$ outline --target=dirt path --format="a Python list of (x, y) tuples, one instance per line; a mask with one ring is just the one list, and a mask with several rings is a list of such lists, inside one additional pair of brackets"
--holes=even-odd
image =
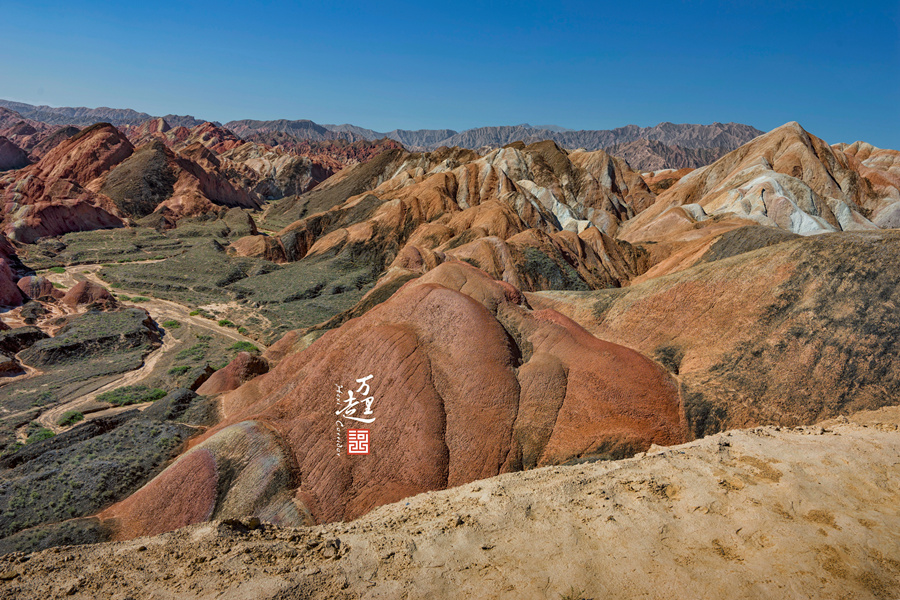
[[(125, 386), (136, 385), (148, 378), (153, 372), (159, 360), (178, 346), (178, 340), (164, 331), (161, 346), (148, 354), (140, 368), (123, 374), (92, 392), (53, 407), (41, 414), (36, 420), (43, 426), (57, 433), (66, 429), (57, 425), (59, 420), (66, 411), (79, 410), (95, 402), (98, 394)], [(194, 315), (190, 315), (191, 308), (168, 300), (149, 297), (142, 293), (149, 300), (138, 302), (131, 301), (127, 303), (147, 310), (153, 319), (162, 327), (162, 323), (172, 320), (177, 321), (183, 325), (189, 324), (199, 329), (209, 331), (231, 340), (249, 342), (264, 351), (266, 347), (258, 341), (239, 333), (231, 328), (219, 326), (217, 322)], [(45, 273), (50, 280), (70, 288), (85, 278), (109, 289), (109, 284), (100, 279), (97, 273), (103, 264), (69, 266), (64, 273)], [(96, 418), (135, 408), (144, 409), (148, 404), (123, 407), (116, 407), (105, 410), (93, 411), (85, 415), (85, 420)], [(39, 372), (25, 365), (28, 372), (15, 380), (32, 377)], [(149, 263), (158, 261), (150, 260), (145, 262)], [(126, 288), (120, 291), (129, 292)]]
[[(170, 335), (165, 335), (161, 346), (149, 354), (140, 368), (123, 374), (119, 377), (90, 393), (53, 407), (40, 415), (36, 420), (45, 427), (57, 433), (68, 427), (61, 427), (57, 424), (64, 413), (71, 410), (78, 410), (96, 401), (97, 395), (125, 386), (136, 385), (151, 375), (158, 361), (166, 352), (170, 351), (177, 345), (177, 341)], [(93, 412), (84, 416), (86, 420), (119, 412), (118, 408), (131, 409), (135, 406), (128, 406)]]
[[(148, 297), (147, 301), (135, 302), (133, 299), (127, 303), (146, 309), (158, 324), (168, 320), (176, 320), (182, 323), (189, 323), (199, 328), (209, 330), (236, 341), (245, 341), (253, 344), (264, 351), (266, 347), (255, 339), (241, 334), (232, 328), (219, 326), (217, 322), (195, 315), (190, 315), (192, 309), (184, 305), (170, 301), (152, 297), (143, 291), (139, 292), (133, 292), (126, 288), (120, 288), (115, 291), (119, 293), (125, 292), (139, 294), (138, 297)], [(80, 280), (77, 275), (110, 289), (109, 284), (101, 279), (97, 273), (104, 266), (100, 264), (69, 266), (64, 274), (47, 273), (47, 277), (52, 281), (71, 287), (77, 284)], [(155, 260), (135, 262), (130, 264), (147, 264), (161, 261)]]

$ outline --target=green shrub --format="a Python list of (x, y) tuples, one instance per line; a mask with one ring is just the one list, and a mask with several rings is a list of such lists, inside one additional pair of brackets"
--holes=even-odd
[(149, 298), (142, 296), (136, 296), (132, 298), (133, 303), (134, 302), (146, 302), (150, 300)]
[(63, 284), (56, 282), (52, 282), (52, 284), (54, 288), (63, 289), (67, 289)]
[(15, 453), (25, 445), (21, 442), (17, 442), (7, 447), (0, 455), (0, 457), (5, 457)]
[(190, 311), (189, 315), (192, 316), (196, 316), (200, 314), (200, 311), (198, 310), (192, 310), (194, 311)]
[(31, 403), (31, 407), (40, 407), (58, 401), (54, 393), (48, 390), (43, 392), (36, 397)]
[(118, 299), (122, 301), (129, 302), (133, 299), (129, 296), (123, 294), (118, 296)]
[(234, 323), (227, 319), (222, 319), (218, 321), (218, 325), (222, 327), (236, 327)]
[(249, 342), (245, 341), (239, 341), (230, 346), (229, 349), (241, 352), (245, 351), (248, 352), (259, 352), (259, 350), (256, 346)]
[(55, 266), (48, 269), (50, 272), (58, 274), (62, 274), (66, 272), (66, 268), (59, 266)]
[(181, 327), (181, 323), (179, 321), (175, 320), (167, 320), (169, 321), (164, 321), (162, 324), (164, 328), (171, 329), (176, 329)]
[(71, 410), (64, 413), (57, 423), (60, 427), (66, 427), (74, 424), (84, 419), (83, 413), (73, 410)]
[(206, 355), (206, 352), (209, 348), (209, 343), (206, 341), (201, 341), (189, 348), (179, 351), (176, 356), (176, 360), (181, 361), (199, 361), (204, 359)]
[(190, 370), (190, 366), (177, 366), (169, 369), (168, 373), (172, 375), (181, 375), (185, 373)]
[(158, 388), (151, 388), (141, 385), (135, 385), (118, 388), (98, 395), (96, 400), (109, 403), (120, 406), (123, 406), (158, 400), (166, 395), (166, 391)]
[(41, 427), (41, 428), (30, 434), (26, 440), (26, 444), (30, 444), (51, 438), (55, 435), (52, 431), (46, 428)]

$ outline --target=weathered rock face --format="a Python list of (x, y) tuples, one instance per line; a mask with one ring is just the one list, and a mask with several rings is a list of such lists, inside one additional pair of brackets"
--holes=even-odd
[(184, 156), (194, 159), (210, 171), (210, 165), (193, 154), (197, 145), (209, 151), (207, 158), (236, 186), (261, 199), (270, 200), (306, 193), (344, 167), (367, 160), (386, 150), (402, 147), (396, 142), (389, 140), (378, 142), (334, 140), (319, 142), (298, 139), (288, 134), (277, 132), (255, 135), (248, 141), (242, 140), (229, 130), (205, 122), (190, 129), (182, 127), (171, 128), (164, 119), (158, 118), (126, 129), (129, 137), (137, 146), (153, 142), (161, 143)]
[(0, 307), (15, 307), (21, 305), (23, 300), (19, 287), (17, 287), (14, 274), (10, 267), (4, 260), (0, 260)]
[(5, 137), (0, 136), (0, 171), (19, 169), (26, 166), (30, 163), (28, 156), (22, 149)]
[(841, 150), (846, 155), (859, 162), (850, 161), (858, 171), (869, 183), (872, 189), (871, 197), (879, 199), (872, 209), (871, 219), (878, 226), (884, 228), (900, 228), (900, 151), (887, 149), (881, 149), (864, 142), (856, 142), (850, 145), (840, 144), (833, 146), (837, 150)]
[[(401, 289), (390, 300), (325, 335), (306, 350), (285, 355), (272, 370), (222, 397), (225, 421), (200, 439), (196, 447), (132, 498), (110, 509), (124, 537), (161, 529), (144, 523), (144, 506), (156, 506), (158, 523), (184, 524), (183, 519), (159, 500), (160, 490), (189, 489), (200, 501), (192, 511), (194, 522), (213, 515), (225, 517), (256, 512), (287, 522), (326, 521), (357, 517), (375, 507), (426, 490), (441, 489), (509, 471), (594, 457), (624, 456), (656, 444), (672, 444), (689, 438), (675, 381), (657, 365), (630, 349), (601, 341), (555, 311), (531, 311), (516, 288), (494, 280), (463, 262), (444, 264)], [(337, 452), (337, 422), (350, 429), (356, 422), (337, 414), (343, 405), (335, 400), (336, 386), (372, 396), (373, 423), (359, 425), (370, 429), (371, 455), (353, 456)], [(270, 482), (233, 492), (221, 466), (247, 456), (257, 465), (237, 478)], [(278, 452), (264, 448), (290, 448), (290, 462)], [(235, 498), (226, 508), (220, 499), (229, 493)], [(202, 462), (205, 475), (196, 475)]]
[(623, 239), (634, 241), (657, 239), (667, 229), (680, 222), (696, 223), (710, 217), (731, 214), (768, 226), (774, 226), (805, 235), (835, 231), (876, 229), (877, 224), (889, 221), (896, 207), (898, 192), (886, 177), (876, 178), (871, 167), (862, 168), (858, 159), (832, 147), (804, 130), (796, 123), (788, 123), (731, 152), (711, 165), (694, 171), (662, 193), (653, 207), (628, 223), (620, 234)]
[(93, 304), (111, 306), (117, 303), (108, 290), (101, 286), (88, 280), (83, 280), (68, 290), (61, 299), (62, 303), (72, 308), (82, 305), (89, 305)]
[(378, 140), (359, 140), (351, 142), (341, 139), (316, 141), (298, 138), (282, 132), (258, 132), (246, 136), (245, 140), (273, 147), (279, 146), (301, 156), (306, 156), (321, 164), (326, 168), (338, 170), (343, 167), (366, 162), (383, 153), (390, 150), (404, 150), (400, 142), (385, 138)]
[(658, 195), (668, 189), (683, 177), (694, 170), (693, 168), (683, 168), (678, 170), (670, 169), (664, 169), (648, 172), (641, 173), (642, 178), (653, 193)]
[[(133, 155), (116, 167), (105, 176), (99, 189), (104, 194), (112, 198), (121, 214), (136, 218), (144, 217), (158, 211), (172, 222), (187, 216), (194, 216), (217, 210), (222, 206), (253, 208), (260, 207), (255, 194), (235, 185), (220, 171), (218, 159), (203, 147), (186, 149), (187, 156), (173, 151), (158, 140), (153, 140), (138, 149)], [(194, 160), (188, 156), (195, 156), (200, 160)]]
[(187, 145), (194, 143), (200, 143), (218, 154), (236, 147), (245, 143), (239, 137), (227, 129), (220, 127), (208, 122), (206, 122), (191, 129), (191, 135), (183, 142)]
[(36, 167), (34, 174), (48, 180), (67, 179), (83, 186), (90, 182), (133, 154), (134, 147), (118, 129), (106, 123), (99, 123), (85, 129), (52, 150)]
[(16, 250), (4, 235), (0, 232), (0, 307), (16, 307), (22, 304), (23, 300), (20, 289), (16, 284), (21, 274), (17, 272), (17, 268), (21, 269), (22, 265), (17, 256)]
[(149, 120), (135, 128), (130, 128), (125, 132), (129, 134), (129, 139), (132, 139), (134, 143), (141, 144), (156, 139), (172, 129), (163, 117), (153, 119)]
[(234, 390), (247, 381), (257, 376), (268, 372), (269, 366), (265, 359), (247, 352), (240, 352), (227, 366), (217, 371), (198, 388), (197, 393), (203, 395), (212, 395)]
[(642, 138), (634, 141), (603, 148), (606, 152), (627, 161), (632, 168), (647, 171), (653, 171), (665, 169), (673, 169), (696, 168), (710, 164), (734, 148), (710, 148), (706, 147), (696, 148), (683, 147), (675, 145), (668, 145), (661, 142)]
[(12, 355), (30, 347), (40, 340), (50, 337), (37, 327), (31, 326), (27, 326), (11, 329), (6, 326), (3, 334), (0, 334), (0, 351)]
[(6, 107), (0, 107), (0, 128), (7, 128), (24, 121), (24, 117), (19, 113)]
[(38, 161), (48, 153), (66, 140), (78, 134), (80, 129), (73, 126), (65, 126), (55, 130), (49, 131), (42, 135), (30, 149), (29, 157), (33, 161)]
[[(654, 197), (640, 177), (622, 161), (599, 151), (566, 153), (549, 141), (526, 147), (521, 144), (498, 150), (482, 158), (469, 151), (447, 149), (426, 154), (393, 153), (337, 175), (305, 197), (306, 205), (326, 209), (286, 226), (276, 237), (261, 236), (235, 243), (231, 249), (237, 254), (292, 261), (347, 253), (365, 259), (387, 272), (385, 283), (420, 274), (452, 257), (463, 259), (520, 289), (593, 289), (621, 284), (641, 270), (640, 253), (629, 245), (616, 242), (604, 231), (615, 231), (620, 221), (647, 207)], [(323, 202), (339, 189), (356, 190), (372, 189), (328, 205)]]
[(160, 117), (148, 120), (137, 126), (127, 126), (122, 128), (137, 147), (155, 140), (160, 142), (172, 149), (178, 151), (197, 142), (217, 154), (227, 151), (244, 143), (239, 137), (229, 130), (209, 122), (204, 122), (189, 128), (182, 126), (172, 128), (164, 118)]
[(60, 299), (65, 296), (65, 292), (55, 288), (52, 283), (46, 277), (38, 276), (27, 276), (20, 279), (17, 284), (18, 288), (31, 299)]
[(228, 161), (225, 166), (233, 180), (239, 181), (242, 187), (250, 190), (264, 199), (279, 199), (287, 196), (303, 194), (318, 185), (340, 169), (341, 165), (329, 168), (310, 158), (279, 149), (270, 149), (257, 143), (245, 143), (221, 154), (221, 159)]
[(7, 138), (20, 149), (28, 152), (49, 135), (55, 128), (44, 123), (27, 119), (17, 112), (0, 106), (0, 135)]
[(16, 241), (27, 243), (35, 241), (38, 237), (57, 235), (68, 232), (121, 226), (123, 222), (116, 213), (116, 209), (110, 198), (90, 190), (88, 184), (132, 154), (133, 146), (118, 130), (108, 124), (96, 124), (61, 143), (36, 164), (0, 178), (0, 199), (3, 203), (2, 216), (4, 233)]
[(696, 435), (742, 426), (811, 424), (823, 418), (893, 404), (900, 393), (900, 363), (896, 360), (900, 331), (892, 307), (900, 301), (896, 272), (892, 266), (900, 255), (900, 236), (894, 231), (841, 233), (807, 237), (792, 236), (777, 229), (743, 227), (722, 235), (693, 267), (639, 282), (622, 289), (593, 292), (541, 292), (527, 296), (532, 305), (559, 310), (602, 339), (628, 346), (656, 359), (679, 376), (688, 417)]

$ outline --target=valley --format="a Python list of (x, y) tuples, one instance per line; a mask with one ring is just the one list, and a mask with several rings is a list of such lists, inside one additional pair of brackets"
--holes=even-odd
[[(0, 175), (0, 554), (0, 597), (35, 597), (40, 589), (83, 597), (151, 593), (189, 597), (400, 597), (467, 596), (602, 597), (664, 589), (679, 598), (689, 581), (703, 581), (702, 594), (752, 598), (850, 589), (856, 597), (883, 598), (898, 586), (893, 475), (898, 460), (896, 400), (900, 392), (896, 215), (900, 209), (900, 153), (861, 142), (829, 145), (793, 121), (765, 133), (746, 126), (660, 126), (591, 134), (617, 144), (607, 150), (565, 147), (560, 139), (588, 139), (587, 133), (514, 128), (446, 134), (456, 145), (436, 147), (438, 133), (373, 140), (358, 131), (294, 121), (218, 123), (162, 118), (117, 123), (45, 122), (4, 109), (0, 125), (29, 161)], [(366, 453), (350, 453), (348, 432), (365, 427)], [(692, 140), (694, 145), (670, 154), (659, 145)], [(109, 119), (143, 119), (143, 115), (108, 112)]]

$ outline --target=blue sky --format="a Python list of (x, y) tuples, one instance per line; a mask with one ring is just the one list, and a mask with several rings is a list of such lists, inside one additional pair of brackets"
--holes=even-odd
[(321, 123), (351, 123), (375, 129), (462, 128), (505, 124), (555, 124), (578, 129), (604, 129), (628, 124), (742, 122), (767, 130), (793, 119), (830, 143), (863, 139), (883, 147), (900, 147), (900, 2), (587, 2), (494, 2), (488, 3), (318, 2), (53, 2), (4, 0), (0, 25), (0, 98), (55, 106), (126, 107), (154, 114), (190, 114), (211, 120), (305, 118)]

